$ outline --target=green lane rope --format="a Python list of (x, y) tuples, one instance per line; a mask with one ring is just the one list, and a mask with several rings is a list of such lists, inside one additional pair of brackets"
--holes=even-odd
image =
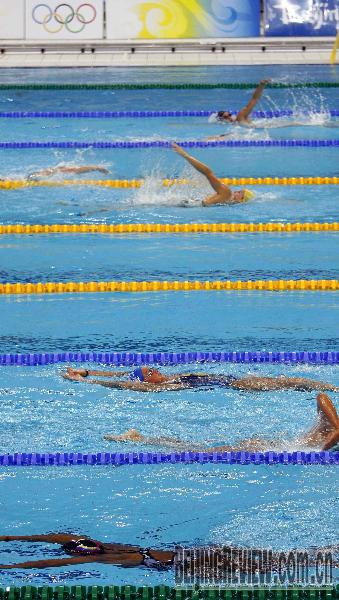
[[(176, 90), (185, 89), (251, 89), (257, 87), (258, 83), (181, 83), (150, 83), (145, 84), (123, 83), (30, 83), (17, 84), (15, 83), (4, 83), (0, 84), (0, 90), (132, 90), (155, 89), (172, 89)], [(295, 83), (290, 82), (286, 83), (270, 83), (265, 87), (273, 89), (306, 88), (335, 88), (339, 87), (339, 82), (301, 82)]]
[(339, 586), (299, 587), (273, 587), (269, 588), (262, 586), (250, 587), (204, 588), (194, 587), (186, 588), (177, 587), (177, 588), (161, 585), (153, 587), (119, 586), (112, 585), (102, 586), (49, 586), (37, 587), (27, 585), (20, 587), (0, 588), (0, 600), (339, 600)]

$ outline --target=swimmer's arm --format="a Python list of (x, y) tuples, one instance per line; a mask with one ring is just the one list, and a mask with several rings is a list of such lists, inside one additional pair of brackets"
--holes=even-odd
[(130, 371), (102, 371), (88, 370), (88, 376), (92, 376), (109, 377), (117, 377), (126, 375), (130, 373)]
[(93, 171), (96, 171), (104, 173), (109, 173), (109, 170), (107, 168), (97, 165), (89, 165), (85, 166), (77, 166), (79, 167), (65, 166), (55, 167), (53, 172), (60, 171), (58, 172), (73, 173), (78, 174), (85, 173)]
[(264, 89), (269, 80), (262, 80), (256, 89), (251, 99), (247, 105), (241, 110), (239, 112), (236, 117), (236, 121), (239, 121), (246, 120), (261, 97)]
[(317, 401), (318, 407), (324, 414), (332, 426), (334, 430), (339, 430), (339, 417), (335, 408), (332, 402), (327, 394), (323, 393), (319, 393), (317, 397)]
[(84, 368), (76, 369), (69, 367), (66, 372), (72, 375), (79, 375), (84, 378), (89, 376), (112, 377), (117, 377), (126, 375), (130, 373), (130, 371), (105, 371), (89, 370)]
[(58, 567), (70, 565), (75, 564), (81, 564), (91, 562), (98, 562), (98, 555), (88, 555), (86, 556), (70, 557), (59, 559), (49, 559), (45, 560), (29, 561), (21, 563), (12, 564), (6, 565), (0, 564), (0, 569), (20, 569), (41, 568), (45, 568)]
[(329, 450), (339, 442), (339, 427), (338, 429), (333, 432), (332, 432), (326, 437), (325, 442), (322, 448), (323, 451)]
[(0, 542), (20, 541), (43, 542), (61, 544), (61, 545), (69, 542), (73, 540), (80, 535), (62, 533), (60, 534), (53, 534), (31, 535), (26, 536), (24, 535), (10, 535), (0, 536)]
[(178, 144), (173, 143), (172, 146), (174, 150), (189, 162), (196, 170), (204, 175), (208, 180), (215, 192), (219, 193), (229, 191), (231, 196), (231, 191), (229, 187), (224, 184), (218, 179), (210, 168), (210, 167), (199, 161), (187, 153), (184, 149), (177, 145)]
[(107, 382), (99, 380), (89, 380), (88, 383), (101, 385), (105, 387), (111, 388), (122, 389), (128, 389), (136, 391), (147, 392), (153, 391), (156, 392), (167, 390), (169, 391), (174, 390), (182, 389), (186, 386), (181, 383), (167, 383), (164, 385), (158, 385), (150, 383), (144, 382), (131, 381), (127, 381)]

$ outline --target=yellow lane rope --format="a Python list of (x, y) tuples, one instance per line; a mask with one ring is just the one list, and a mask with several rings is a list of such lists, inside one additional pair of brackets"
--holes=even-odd
[(171, 291), (209, 291), (213, 290), (238, 291), (339, 291), (339, 280), (251, 280), (245, 281), (215, 280), (213, 281), (138, 281), (84, 282), (70, 282), (28, 283), (0, 284), (0, 294), (45, 294), (99, 292), (148, 292)]
[[(31, 187), (39, 187), (43, 186), (48, 187), (77, 186), (97, 186), (113, 188), (140, 188), (146, 181), (142, 179), (120, 180), (113, 180), (109, 179), (103, 180), (86, 179), (78, 180), (74, 179), (70, 180), (48, 180), (32, 181), (31, 180), (6, 180), (0, 181), (0, 189), (15, 189)], [(339, 177), (321, 177), (315, 176), (313, 177), (258, 177), (222, 178), (220, 180), (227, 185), (306, 185), (339, 184)], [(163, 179), (161, 182), (163, 186), (168, 187), (175, 185), (185, 185), (193, 182), (188, 179)]]
[(339, 222), (325, 223), (310, 222), (274, 223), (194, 223), (172, 224), (151, 223), (137, 224), (55, 224), (48, 225), (36, 224), (31, 224), (24, 225), (20, 224), (0, 225), (0, 234), (33, 234), (96, 233), (103, 234), (166, 233), (243, 233), (282, 232), (286, 233), (295, 232), (306, 232), (339, 231)]

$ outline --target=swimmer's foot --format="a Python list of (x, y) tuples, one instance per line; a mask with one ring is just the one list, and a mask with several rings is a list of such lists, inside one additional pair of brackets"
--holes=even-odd
[(122, 434), (106, 434), (102, 437), (106, 440), (113, 441), (125, 441), (140, 442), (142, 441), (146, 438), (135, 429), (131, 429)]

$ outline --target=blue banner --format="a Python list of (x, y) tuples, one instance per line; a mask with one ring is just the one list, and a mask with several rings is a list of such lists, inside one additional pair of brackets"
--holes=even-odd
[(335, 36), (339, 25), (339, 0), (265, 0), (265, 36)]

